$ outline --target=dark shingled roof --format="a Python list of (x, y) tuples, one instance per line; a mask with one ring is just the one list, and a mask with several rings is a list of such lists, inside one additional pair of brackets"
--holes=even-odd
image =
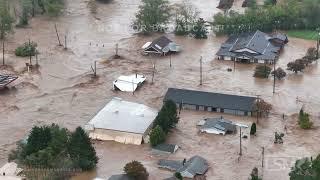
[(187, 172), (193, 175), (193, 176), (197, 175), (201, 175), (205, 174), (209, 167), (206, 160), (203, 158), (199, 156), (194, 156), (188, 160), (185, 164), (184, 166), (177, 170), (177, 172), (180, 172), (183, 176), (183, 172)]
[[(255, 31), (257, 32), (247, 33), (243, 33), (239, 35), (231, 35), (228, 40), (224, 43), (222, 45), (216, 55), (221, 56), (225, 56), (236, 57), (234, 58), (245, 56), (251, 58), (267, 60), (272, 60), (276, 59), (282, 47), (288, 42), (286, 36), (281, 34), (273, 35), (275, 36), (270, 36), (267, 34), (260, 31)], [(279, 45), (280, 44), (275, 44), (270, 41), (270, 39), (273, 39), (276, 38), (283, 42)], [(255, 52), (256, 53), (240, 52), (235, 52), (242, 49), (248, 49)]]
[(8, 75), (0, 75), (0, 88), (2, 88), (6, 86), (17, 79), (19, 77)]
[(207, 92), (191, 90), (181, 89), (169, 88), (165, 96), (164, 101), (168, 100), (172, 100), (176, 103), (180, 103), (194, 105), (206, 106), (211, 107), (227, 109), (234, 110), (249, 111), (247, 112), (254, 111), (254, 105), (256, 98), (254, 97), (243, 96), (224, 94)]
[(232, 6), (234, 2), (234, 0), (220, 0), (219, 3), (220, 4), (216, 7), (219, 9), (230, 9)]
[(158, 38), (151, 43), (146, 49), (147, 49), (151, 47), (155, 49), (160, 52), (162, 52), (162, 49), (167, 46), (169, 45), (169, 43), (173, 42), (165, 36), (162, 36)]

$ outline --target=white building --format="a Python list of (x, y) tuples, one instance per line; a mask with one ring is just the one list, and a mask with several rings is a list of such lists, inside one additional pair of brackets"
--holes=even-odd
[(90, 138), (94, 139), (103, 140), (110, 140), (122, 143), (129, 144), (134, 144), (139, 145), (144, 142), (148, 141), (148, 134), (157, 115), (157, 111), (145, 105), (132, 102), (125, 101), (120, 98), (114, 98), (100, 111), (87, 123), (85, 128), (89, 133)]
[(118, 90), (126, 92), (132, 92), (136, 91), (138, 87), (139, 87), (143, 84), (146, 79), (146, 77), (142, 75), (134, 74), (133, 75), (127, 76), (121, 76), (116, 80), (113, 83), (113, 88), (114, 90)]

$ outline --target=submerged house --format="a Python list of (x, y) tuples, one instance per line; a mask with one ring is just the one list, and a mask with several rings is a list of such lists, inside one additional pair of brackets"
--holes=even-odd
[(179, 172), (183, 178), (193, 178), (197, 175), (204, 175), (207, 171), (209, 168), (209, 166), (207, 162), (203, 157), (199, 156), (194, 156), (184, 163), (184, 161), (164, 160), (159, 160), (158, 165), (159, 168), (162, 168), (177, 172)]
[(121, 76), (116, 79), (113, 83), (113, 89), (116, 90), (127, 92), (133, 92), (137, 90), (137, 88), (139, 88), (143, 84), (146, 79), (146, 77), (142, 75), (136, 74), (128, 76)]
[(226, 42), (222, 44), (221, 48), (219, 50), (216, 54), (218, 56), (218, 60), (227, 60), (243, 62), (250, 63), (261, 63), (272, 64), (278, 59), (280, 52), (284, 46), (284, 45), (288, 43), (288, 39), (286, 35), (281, 34), (269, 35), (260, 31), (258, 31), (251, 33), (244, 33), (237, 35), (231, 35)]
[(19, 78), (17, 76), (7, 75), (1, 75), (0, 73), (0, 89), (4, 88), (9, 84), (11, 83), (17, 79)]
[(228, 134), (232, 134), (236, 133), (237, 130), (236, 125), (232, 121), (224, 119), (222, 116), (219, 118), (210, 118), (204, 119), (204, 120), (199, 122), (198, 125), (200, 125), (200, 132), (204, 133), (215, 134), (219, 134), (223, 135)]
[(144, 44), (142, 48), (145, 54), (155, 54), (164, 55), (170, 52), (179, 52), (181, 51), (181, 47), (177, 44), (165, 36), (162, 36), (158, 38), (151, 42), (146, 42), (148, 43)]
[(169, 88), (165, 96), (164, 101), (171, 100), (176, 103), (177, 107), (181, 109), (188, 109), (192, 110), (205, 111), (225, 113), (235, 115), (248, 116), (252, 116), (255, 111), (255, 107), (256, 97), (243, 96), (226, 94), (208, 92), (191, 90), (183, 89)]
[(109, 140), (127, 144), (132, 144), (139, 145), (148, 140), (148, 135), (156, 116), (157, 116), (157, 111), (145, 105), (127, 101), (125, 101), (120, 98), (113, 98), (110, 102), (95, 115), (85, 126), (86, 131), (88, 131), (90, 139), (105, 140)]
[(172, 154), (176, 152), (179, 148), (179, 146), (174, 144), (158, 144), (157, 146), (153, 147), (152, 151), (156, 153)]

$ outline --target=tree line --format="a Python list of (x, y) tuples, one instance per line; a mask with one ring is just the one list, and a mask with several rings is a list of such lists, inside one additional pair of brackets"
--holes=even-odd
[(63, 169), (73, 169), (90, 170), (96, 167), (96, 165), (98, 162), (98, 157), (96, 156), (96, 152), (86, 132), (80, 127), (76, 128), (76, 130), (72, 132), (65, 128), (62, 128), (55, 124), (48, 126), (34, 126), (30, 132), (26, 141), (22, 141), (17, 144), (17, 148), (10, 153), (8, 160), (17, 162), (19, 166), (31, 168), (40, 168)]
[(274, 30), (306, 29), (315, 30), (320, 26), (320, 19), (314, 17), (320, 17), (320, 0), (284, 0), (283, 2), (276, 4), (278, 5), (271, 4), (264, 6), (255, 6), (246, 10), (244, 14), (241, 14), (231, 10), (229, 13), (219, 13), (215, 15), (213, 23), (214, 27), (216, 33), (221, 34), (233, 34), (245, 32), (249, 32), (254, 31), (258, 29), (265, 32), (270, 32)]

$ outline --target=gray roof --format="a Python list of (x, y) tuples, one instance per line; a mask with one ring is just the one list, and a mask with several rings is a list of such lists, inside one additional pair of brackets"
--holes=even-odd
[(0, 88), (4, 87), (14, 81), (18, 78), (17, 76), (7, 75), (1, 75), (0, 73)]
[(169, 160), (160, 159), (158, 162), (158, 167), (168, 169), (172, 171), (176, 171), (182, 167), (183, 167), (183, 161)]
[(172, 41), (165, 36), (162, 36), (158, 38), (153, 41), (146, 49), (150, 48), (151, 47), (158, 51), (158, 52), (162, 52), (163, 48), (167, 47)]
[(183, 172), (187, 172), (193, 175), (193, 176), (197, 175), (201, 175), (205, 174), (209, 167), (206, 160), (203, 158), (199, 156), (194, 156), (186, 162), (184, 166), (177, 170), (177, 172), (179, 172), (183, 174)]
[(236, 131), (236, 126), (232, 121), (224, 119), (223, 117), (219, 118), (209, 118), (205, 119), (205, 124), (201, 127), (202, 129), (215, 128), (219, 130), (223, 131), (227, 133), (235, 133)]
[(152, 148), (155, 150), (164, 152), (169, 153), (174, 153), (177, 146), (178, 145), (172, 144), (160, 144)]
[(118, 175), (113, 175), (107, 180), (134, 180), (134, 179), (130, 177), (125, 174), (120, 174)]
[(256, 99), (255, 97), (243, 96), (224, 94), (207, 92), (191, 90), (181, 89), (169, 88), (165, 96), (164, 101), (168, 100), (172, 100), (176, 103), (180, 103), (194, 105), (206, 106), (211, 107), (227, 109), (234, 110), (249, 111), (247, 112), (254, 111), (254, 104)]
[(168, 169), (172, 171), (180, 172), (183, 177), (183, 174), (192, 174), (193, 176), (197, 175), (201, 175), (205, 174), (209, 167), (207, 162), (203, 157), (199, 156), (194, 156), (191, 158), (183, 165), (183, 161), (165, 160), (159, 160), (158, 165), (159, 167)]
[[(250, 58), (268, 60), (273, 60), (277, 58), (280, 51), (284, 44), (288, 42), (286, 36), (287, 35), (278, 34), (271, 36), (267, 34), (260, 31), (257, 31), (253, 33), (243, 33), (239, 35), (231, 35), (228, 40), (224, 43), (222, 45), (218, 52), (217, 51), (216, 55), (221, 56), (227, 56), (231, 57), (240, 58), (243, 56), (249, 57)], [(270, 39), (273, 39), (276, 38), (284, 42), (279, 45), (271, 42)], [(237, 52), (237, 50), (241, 50), (242, 49), (249, 49), (250, 51), (254, 51), (255, 53), (244, 51), (246, 52)]]

